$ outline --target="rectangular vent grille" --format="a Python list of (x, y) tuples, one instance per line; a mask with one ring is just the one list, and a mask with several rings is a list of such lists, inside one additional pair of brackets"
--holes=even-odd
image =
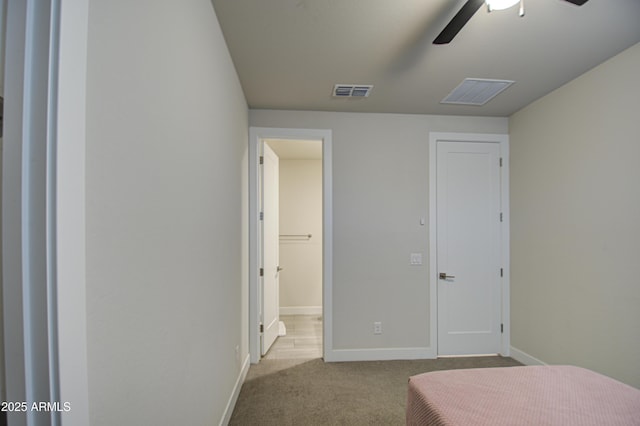
[(333, 91), (333, 96), (343, 98), (364, 97), (368, 97), (373, 87), (372, 85), (364, 85), (342, 84), (335, 84)]
[(501, 92), (509, 87), (515, 81), (505, 80), (467, 78), (442, 100), (441, 103), (446, 104), (471, 105), (480, 106), (485, 104)]

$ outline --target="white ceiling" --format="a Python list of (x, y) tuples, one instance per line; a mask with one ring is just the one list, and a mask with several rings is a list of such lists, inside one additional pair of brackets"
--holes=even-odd
[[(625, 49), (640, 41), (640, 0), (591, 0), (579, 7), (562, 0), (525, 0), (526, 16), (519, 19), (516, 8), (488, 13), (484, 7), (478, 11), (450, 44), (437, 46), (430, 43), (467, 0), (212, 0), (250, 107), (256, 109), (276, 109), (495, 116), (507, 116)], [(466, 77), (514, 80), (514, 84), (484, 106), (443, 105), (439, 102)], [(346, 84), (374, 84), (371, 96), (363, 99), (335, 99), (330, 96), (335, 83)]]
[(280, 159), (297, 160), (315, 160), (322, 159), (322, 142), (319, 140), (288, 140), (270, 139), (266, 141), (278, 156)]

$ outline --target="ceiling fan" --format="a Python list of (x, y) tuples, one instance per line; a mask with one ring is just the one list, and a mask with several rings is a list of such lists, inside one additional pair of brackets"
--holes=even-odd
[[(437, 37), (432, 44), (446, 44), (452, 41), (457, 34), (477, 11), (483, 4), (487, 4), (488, 11), (505, 9), (513, 6), (519, 2), (520, 4), (520, 16), (524, 16), (524, 0), (468, 0)], [(563, 0), (576, 5), (581, 6), (589, 0)]]

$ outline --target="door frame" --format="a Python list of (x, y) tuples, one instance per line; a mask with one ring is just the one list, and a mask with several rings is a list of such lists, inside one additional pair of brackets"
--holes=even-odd
[(323, 219), (323, 268), (322, 288), (323, 300), (322, 306), (323, 326), (323, 356), (325, 361), (331, 361), (332, 345), (332, 268), (333, 251), (332, 237), (333, 233), (332, 204), (332, 131), (328, 129), (306, 129), (284, 128), (250, 127), (249, 132), (249, 148), (248, 152), (249, 172), (249, 255), (248, 263), (249, 292), (248, 312), (249, 320), (249, 343), (250, 363), (257, 364), (261, 359), (259, 323), (260, 325), (259, 273), (261, 254), (261, 245), (259, 211), (260, 201), (259, 174), (260, 141), (267, 139), (316, 140), (322, 141)]
[(499, 144), (501, 161), (501, 211), (503, 215), (501, 230), (501, 260), (503, 271), (501, 286), (501, 311), (503, 327), (500, 356), (510, 356), (510, 350), (510, 241), (509, 186), (509, 135), (503, 134), (430, 132), (429, 138), (429, 269), (430, 317), (430, 332), (434, 354), (438, 354), (438, 329), (437, 325), (438, 313), (437, 285), (438, 281), (437, 258), (437, 163), (436, 149), (438, 141), (455, 142), (471, 142), (494, 143)]
[[(85, 241), (85, 149), (88, 0), (54, 0), (50, 2), (3, 2), (6, 23), (5, 96), (2, 181), (3, 271), (4, 343), (12, 351), (5, 351), (6, 381), (6, 400), (30, 403), (34, 401), (72, 402), (73, 410), (57, 412), (7, 412), (10, 424), (88, 425), (89, 421), (86, 312)], [(37, 161), (27, 155), (30, 147), (41, 147), (44, 140), (47, 150), (37, 150)], [(48, 374), (34, 374), (46, 367)]]

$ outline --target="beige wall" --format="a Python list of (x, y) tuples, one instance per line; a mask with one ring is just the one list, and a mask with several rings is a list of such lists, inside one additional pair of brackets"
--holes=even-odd
[[(317, 112), (261, 110), (250, 110), (250, 125), (262, 127), (332, 129), (333, 217), (333, 271), (332, 328), (334, 349), (371, 350), (401, 348), (424, 348), (430, 346), (429, 325), (428, 243), (428, 226), (420, 226), (420, 217), (428, 217), (428, 143), (430, 131), (451, 132), (507, 133), (507, 118), (498, 118)], [(426, 263), (421, 266), (410, 266), (411, 252), (422, 252)], [(373, 321), (383, 322), (383, 335), (373, 335)]]
[(640, 43), (613, 58), (513, 115), (509, 121), (511, 141), (511, 272), (511, 312), (512, 346), (546, 363), (573, 364), (590, 368), (640, 388), (640, 134), (639, 98)]
[(248, 350), (247, 325), (246, 229), (248, 114), (246, 103), (210, 0), (94, 0), (90, 2), (88, 42), (86, 171), (87, 328), (90, 425), (219, 425)]
[(280, 238), (280, 265), (284, 268), (280, 275), (280, 303), (281, 313), (286, 313), (288, 308), (322, 307), (322, 160), (280, 159), (280, 235), (312, 234), (312, 238), (284, 237)]

